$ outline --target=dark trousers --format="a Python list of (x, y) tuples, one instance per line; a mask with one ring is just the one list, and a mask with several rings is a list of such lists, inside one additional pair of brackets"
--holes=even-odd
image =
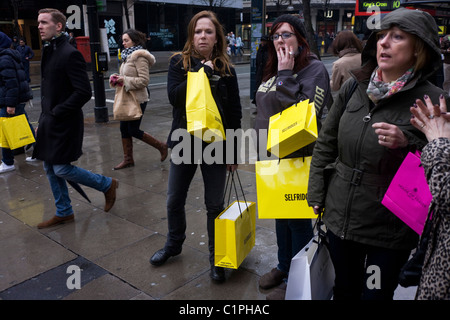
[[(142, 117), (141, 118), (137, 120), (127, 121), (120, 121), (120, 127), (121, 137), (124, 138), (131, 138), (133, 137), (142, 140), (144, 133), (140, 128)], [(144, 114), (146, 108), (147, 102), (145, 102), (140, 104), (142, 110), (142, 114)]]
[(289, 273), (290, 266), (292, 258), (313, 238), (313, 231), (311, 219), (275, 219), (276, 226), (276, 230), (278, 250), (278, 263), (277, 268), (285, 273)]
[(214, 228), (215, 218), (224, 210), (224, 192), (226, 177), (226, 164), (175, 164), (171, 161), (169, 173), (167, 200), (168, 228), (168, 235), (165, 247), (166, 251), (171, 254), (177, 254), (181, 252), (183, 243), (186, 237), (185, 233), (186, 229), (186, 220), (185, 205), (189, 187), (197, 169), (200, 165), (204, 186), (204, 197), (207, 213), (207, 229), (209, 240), (210, 262), (214, 264)]
[(392, 300), (396, 288), (398, 284), (398, 277), (401, 269), (408, 259), (410, 254), (411, 250), (397, 250), (382, 248), (364, 244), (349, 240), (343, 240), (335, 235), (331, 231), (327, 231), (330, 248), (330, 253), (336, 274), (333, 300)]

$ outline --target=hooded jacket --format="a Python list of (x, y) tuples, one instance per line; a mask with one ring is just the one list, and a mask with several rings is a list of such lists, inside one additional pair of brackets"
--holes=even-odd
[[(420, 71), (398, 92), (374, 104), (368, 97), (366, 92), (371, 74), (377, 65), (376, 56), (376, 31), (370, 36), (362, 54), (362, 66), (359, 70), (353, 71), (352, 78), (345, 82), (332, 107), (316, 142), (311, 165), (308, 192), (308, 202), (310, 206), (319, 206), (324, 207), (323, 219), (328, 229), (341, 238), (379, 247), (394, 249), (412, 249), (417, 243), (417, 234), (380, 203), (395, 173), (409, 151), (421, 150), (426, 144), (426, 137), (410, 124), (410, 108), (418, 97), (422, 99), (426, 93), (435, 103), (444, 92), (427, 80), (440, 66), (441, 61), (438, 44), (437, 27), (429, 13), (401, 8), (388, 14), (381, 20), (381, 30), (389, 29), (394, 25), (405, 31), (421, 38), (431, 50), (432, 54), (428, 64)], [(385, 122), (397, 125), (408, 139), (408, 145), (404, 148), (390, 149), (378, 144), (378, 136), (372, 126), (375, 122)], [(345, 105), (347, 91), (355, 80), (358, 86)]]
[(28, 83), (26, 74), (21, 63), (21, 58), (19, 53), (15, 50), (7, 48), (0, 48), (0, 107), (15, 107), (20, 104), (32, 99), (32, 93)]

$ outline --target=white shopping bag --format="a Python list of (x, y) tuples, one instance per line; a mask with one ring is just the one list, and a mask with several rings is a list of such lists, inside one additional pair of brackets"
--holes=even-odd
[(332, 299), (335, 274), (334, 268), (327, 248), (323, 243), (318, 243), (319, 239), (317, 233), (311, 240), (291, 261), (285, 300), (328, 300)]

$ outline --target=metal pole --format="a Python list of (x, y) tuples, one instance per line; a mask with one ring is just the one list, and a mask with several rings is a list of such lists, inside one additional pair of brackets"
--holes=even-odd
[(95, 101), (94, 111), (95, 117), (95, 121), (98, 123), (108, 122), (108, 109), (106, 106), (106, 102), (104, 80), (103, 72), (97, 70), (96, 59), (96, 53), (101, 52), (100, 37), (99, 32), (100, 32), (98, 20), (98, 15), (96, 1), (94, 0), (87, 0), (87, 7), (89, 30), (92, 69), (94, 89)]

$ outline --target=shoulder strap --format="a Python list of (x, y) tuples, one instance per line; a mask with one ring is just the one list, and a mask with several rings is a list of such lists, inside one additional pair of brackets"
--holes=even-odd
[(349, 90), (346, 92), (344, 104), (345, 108), (344, 106), (343, 112), (344, 112), (349, 101), (351, 97), (355, 91), (358, 85), (358, 82), (355, 80), (353, 80), (352, 84)]

